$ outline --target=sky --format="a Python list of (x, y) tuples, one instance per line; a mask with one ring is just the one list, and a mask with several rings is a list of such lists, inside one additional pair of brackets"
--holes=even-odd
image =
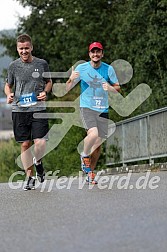
[(15, 29), (17, 26), (18, 20), (18, 16), (24, 17), (22, 16), (27, 16), (30, 12), (28, 8), (22, 8), (24, 7), (17, 2), (19, 1), (13, 0), (3, 0), (3, 3), (1, 3), (0, 12), (0, 31), (4, 29)]

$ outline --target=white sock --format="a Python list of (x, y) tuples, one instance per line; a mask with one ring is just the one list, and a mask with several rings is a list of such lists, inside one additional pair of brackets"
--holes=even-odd
[(82, 157), (88, 157), (89, 155), (84, 153), (83, 151), (81, 154)]
[(33, 160), (34, 164), (38, 165), (41, 164), (41, 160), (39, 161), (38, 162), (34, 156)]

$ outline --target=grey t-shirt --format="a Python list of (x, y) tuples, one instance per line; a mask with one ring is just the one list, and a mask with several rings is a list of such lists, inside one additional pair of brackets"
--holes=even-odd
[(44, 78), (43, 75), (44, 72), (49, 72), (49, 68), (48, 64), (45, 60), (37, 58), (38, 57), (33, 57), (33, 58), (32, 62), (28, 63), (22, 62), (23, 61), (19, 58), (14, 61), (10, 63), (8, 70), (7, 82), (14, 90), (14, 100), (12, 104), (12, 111), (15, 112), (20, 112), (29, 111), (27, 112), (36, 111), (40, 111), (46, 109), (46, 106), (44, 101), (38, 101), (35, 105), (24, 107), (21, 106), (20, 98), (23, 94), (25, 96), (30, 93), (34, 93), (36, 97), (40, 93), (44, 90), (46, 84), (50, 78)]

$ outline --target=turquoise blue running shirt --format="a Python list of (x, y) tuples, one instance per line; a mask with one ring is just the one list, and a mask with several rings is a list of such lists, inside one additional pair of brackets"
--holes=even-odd
[(75, 71), (79, 71), (80, 75), (79, 79), (77, 79), (77, 82), (80, 81), (81, 90), (80, 101), (80, 107), (87, 108), (100, 112), (108, 112), (108, 91), (104, 91), (102, 85), (103, 82), (107, 82), (112, 85), (118, 82), (118, 80), (115, 72), (112, 66), (102, 62), (99, 68), (93, 68), (91, 65), (90, 61), (85, 63), (81, 64), (76, 67)]

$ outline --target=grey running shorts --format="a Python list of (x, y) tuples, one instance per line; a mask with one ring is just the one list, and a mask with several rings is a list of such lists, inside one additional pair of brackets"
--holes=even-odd
[(87, 108), (80, 108), (81, 117), (83, 124), (84, 128), (87, 130), (94, 127), (97, 127), (98, 131), (99, 137), (104, 138), (106, 139), (108, 134), (108, 117), (109, 119), (108, 113), (100, 113), (97, 111), (92, 110)]

